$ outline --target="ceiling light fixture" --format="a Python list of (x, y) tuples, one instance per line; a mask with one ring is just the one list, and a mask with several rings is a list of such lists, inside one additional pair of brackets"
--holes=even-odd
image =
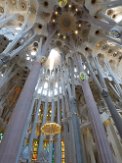
[(29, 56), (25, 58), (27, 59), (25, 60), (28, 60), (29, 62), (30, 58)]
[(31, 54), (33, 56), (37, 55), (36, 54), (36, 51), (32, 51)]
[(78, 34), (78, 30), (75, 30), (74, 34), (75, 32), (76, 36)]
[(71, 6), (73, 5), (69, 4), (69, 8), (73, 7)]

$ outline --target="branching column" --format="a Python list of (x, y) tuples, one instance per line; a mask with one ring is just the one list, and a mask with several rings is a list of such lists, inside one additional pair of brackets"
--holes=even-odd
[[(72, 123), (72, 121), (71, 117), (69, 104), (67, 96), (65, 92), (66, 92), (65, 86), (67, 81), (67, 80), (64, 82), (64, 79), (62, 82), (62, 86), (65, 97), (64, 100), (65, 111), (66, 113), (64, 117), (65, 118), (64, 121), (65, 121), (64, 124), (64, 137), (65, 135), (64, 139), (65, 143), (66, 151), (67, 154), (66, 155), (69, 162), (70, 163), (77, 163), (76, 157), (76, 153), (75, 140), (74, 131)], [(67, 79), (68, 76), (68, 74), (66, 70), (65, 73), (62, 73), (63, 78), (65, 79)], [(69, 140), (68, 142), (66, 141)]]
[(69, 70), (71, 77), (71, 84), (69, 85), (68, 86), (69, 103), (70, 109), (70, 114), (71, 118), (74, 131), (75, 142), (76, 150), (76, 155), (77, 163), (83, 163), (84, 161), (82, 147), (81, 140), (80, 125), (80, 121), (78, 117), (78, 112), (76, 100), (75, 86), (74, 73), (74, 63), (72, 59), (70, 57), (69, 60)]
[(69, 100), (70, 112), (70, 116), (71, 118), (73, 129), (73, 131), (75, 139), (76, 155), (77, 163), (83, 163), (84, 161), (82, 153), (83, 153), (82, 150), (81, 138), (80, 134), (81, 136), (80, 129), (80, 125), (78, 116), (77, 111), (76, 98), (72, 96), (71, 89), (70, 85), (68, 88)]
[(19, 42), (20, 41), (23, 36), (24, 38), (24, 36), (29, 34), (30, 30), (32, 30), (32, 26), (30, 29), (30, 27), (25, 30), (23, 27), (22, 30), (20, 32), (20, 34), (19, 32), (15, 39), (11, 42), (3, 52), (3, 53), (7, 54), (9, 52), (14, 48), (18, 41)]
[(101, 92), (102, 95), (109, 109), (113, 119), (117, 128), (121, 138), (122, 138), (122, 126), (121, 128), (122, 124), (122, 120), (116, 109), (116, 107), (114, 105), (110, 95), (108, 91), (106, 83), (103, 76), (102, 75), (99, 64), (98, 60), (96, 58), (95, 62), (97, 69), (99, 78), (99, 82), (96, 77), (97, 76), (95, 76), (93, 71), (91, 67), (90, 68), (90, 64), (89, 66), (91, 73), (92, 71), (92, 76), (98, 87)]
[(71, 151), (69, 147), (69, 143), (71, 143), (67, 141), (68, 139), (68, 121), (66, 117), (66, 113), (65, 108), (66, 110), (65, 106), (64, 101), (65, 100), (63, 96), (62, 97), (62, 111), (63, 117), (62, 115), (63, 119), (63, 122), (62, 120), (64, 131), (63, 129), (63, 133), (65, 148), (65, 157), (66, 163), (69, 162), (70, 162), (69, 159)]
[[(102, 123), (100, 119), (99, 113), (94, 99), (91, 89), (84, 73), (83, 73), (79, 75), (85, 76), (84, 77), (84, 79), (82, 81), (82, 88), (84, 95), (86, 103), (88, 108), (88, 112), (91, 122), (91, 123), (94, 133), (97, 147), (100, 160), (101, 163), (115, 163), (115, 161), (113, 157), (113, 155), (108, 142), (106, 136), (105, 131), (103, 127)], [(81, 60), (77, 59), (78, 66), (79, 70), (83, 72), (83, 69)]]
[(0, 162), (3, 163), (18, 163), (17, 156), (19, 151), (20, 141), (21, 143), (21, 138), (23, 134), (23, 130), (27, 121), (27, 118), (30, 111), (31, 104), (33, 97), (33, 96), (39, 75), (40, 70), (41, 66), (38, 62), (34, 62), (33, 66), (25, 84), (21, 94), (14, 109), (12, 116), (10, 120), (7, 128), (2, 142), (0, 146)]

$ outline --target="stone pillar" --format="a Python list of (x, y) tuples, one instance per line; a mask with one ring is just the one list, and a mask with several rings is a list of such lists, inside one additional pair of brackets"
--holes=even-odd
[[(58, 134), (57, 137), (56, 147), (55, 150), (56, 148), (55, 154), (55, 158), (56, 158), (55, 162), (57, 163), (61, 163), (61, 134)], [(57, 123), (61, 125), (61, 114), (60, 116), (61, 113), (60, 100), (58, 96), (57, 106), (58, 104), (57, 109)]]
[(71, 163), (70, 162), (69, 160), (71, 151), (69, 147), (69, 143), (71, 143), (67, 141), (68, 139), (68, 118), (67, 120), (66, 115), (65, 111), (66, 113), (65, 109), (66, 111), (64, 100), (65, 100), (63, 96), (62, 97), (62, 105), (63, 119), (62, 121), (64, 130), (63, 131), (63, 135), (65, 147), (65, 159), (66, 163), (69, 163), (67, 162)]
[(82, 153), (83, 153), (82, 151), (81, 136), (80, 129), (80, 125), (77, 111), (76, 100), (74, 97), (72, 97), (70, 93), (68, 94), (70, 94), (69, 97), (70, 114), (72, 122), (73, 129), (73, 133), (75, 138), (75, 143), (76, 153), (76, 157), (77, 163), (83, 163), (84, 161), (84, 159)]
[(72, 96), (76, 97), (75, 96), (75, 85), (74, 72), (74, 63), (72, 59), (73, 58), (69, 58), (69, 71), (71, 75), (71, 79), (72, 87)]
[(23, 133), (24, 128), (26, 124), (28, 115), (30, 111), (31, 103), (33, 98), (34, 90), (35, 92), (35, 87), (37, 83), (40, 71), (41, 65), (37, 62), (36, 61), (33, 65), (30, 73), (25, 84), (20, 96), (17, 102), (10, 120), (5, 133), (4, 136), (3, 140), (0, 146), (0, 162), (3, 163), (16, 163), (18, 162), (17, 157), (19, 151), (21, 140)]
[[(62, 88), (64, 95), (65, 98), (64, 98), (65, 116), (63, 116), (65, 122), (64, 123), (64, 138), (66, 153), (66, 157), (68, 161), (68, 163), (77, 163), (76, 156), (75, 138), (74, 133), (74, 129), (72, 124), (72, 120), (71, 117), (72, 119), (70, 112), (69, 103), (67, 97), (65, 85), (66, 87), (67, 83), (66, 85), (67, 79), (66, 81), (62, 80)], [(69, 78), (68, 77), (68, 74), (66, 70), (64, 75), (63, 71), (62, 73), (62, 77), (65, 79)], [(66, 141), (69, 140), (68, 142)]]
[[(92, 75), (95, 81), (98, 81), (95, 83), (99, 83), (99, 87), (101, 91), (101, 93), (107, 105), (113, 119), (117, 128), (121, 138), (122, 138), (122, 126), (121, 128), (122, 124), (122, 120), (116, 109), (116, 107), (114, 105), (110, 95), (108, 91), (108, 90), (107, 86), (103, 77), (100, 69), (98, 60), (96, 58), (96, 62), (95, 62), (97, 69), (99, 78), (99, 82), (95, 76), (94, 74), (94, 76)], [(91, 72), (92, 70), (92, 74), (94, 73), (91, 67), (90, 66), (89, 64), (90, 70)]]
[(106, 134), (101, 121), (97, 106), (95, 101), (89, 84), (86, 75), (83, 71), (82, 63), (81, 59), (79, 58), (77, 58), (77, 62), (79, 70), (80, 71), (82, 71), (82, 73), (79, 75), (82, 77), (82, 81), (81, 82), (82, 88), (84, 95), (88, 110), (88, 112), (92, 127), (95, 138), (96, 143), (98, 151), (99, 157), (101, 163), (113, 163), (117, 162), (115, 161), (111, 150), (109, 144), (107, 140)]
[(93, 130), (95, 135), (95, 139), (97, 144), (97, 149), (99, 150), (98, 152), (100, 157), (101, 163), (115, 163), (115, 161), (113, 157), (112, 152), (110, 149), (109, 144), (106, 137), (105, 131), (102, 124), (99, 114), (95, 101), (93, 96), (89, 85), (87, 80), (86, 80), (82, 82), (82, 87), (85, 98), (86, 103), (88, 108), (88, 112), (91, 122)]
[(68, 97), (70, 109), (70, 114), (73, 128), (73, 132), (75, 139), (76, 156), (77, 163), (83, 163), (84, 161), (82, 149), (81, 138), (80, 121), (78, 117), (78, 113), (76, 99), (75, 87), (74, 74), (74, 63), (72, 59), (73, 58), (69, 58), (70, 67), (69, 69), (71, 77), (71, 83), (72, 84), (68, 85)]
[(122, 138), (122, 119), (118, 113), (115, 106), (114, 105), (110, 96), (107, 90), (103, 89), (102, 94), (103, 97), (108, 107), (112, 117), (115, 123), (115, 125), (118, 131), (121, 138)]
[(70, 160), (71, 151), (69, 147), (70, 146), (69, 143), (71, 144), (70, 141), (66, 141), (69, 140), (68, 137), (68, 124), (67, 120), (63, 120), (63, 127), (64, 129), (63, 133), (64, 131), (63, 135), (65, 147), (65, 159), (66, 163), (70, 163), (69, 159)]

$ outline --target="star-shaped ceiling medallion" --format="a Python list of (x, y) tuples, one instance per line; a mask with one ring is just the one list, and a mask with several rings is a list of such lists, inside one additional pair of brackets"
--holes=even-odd
[(61, 16), (59, 16), (57, 21), (58, 27), (59, 30), (61, 34), (69, 34), (76, 30), (76, 19), (72, 13), (68, 12), (64, 12)]

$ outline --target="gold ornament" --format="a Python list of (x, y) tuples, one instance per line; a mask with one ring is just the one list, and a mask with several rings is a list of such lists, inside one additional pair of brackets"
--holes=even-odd
[(48, 122), (44, 124), (41, 129), (42, 133), (46, 135), (55, 135), (60, 133), (61, 131), (61, 126), (58, 124), (54, 122)]

